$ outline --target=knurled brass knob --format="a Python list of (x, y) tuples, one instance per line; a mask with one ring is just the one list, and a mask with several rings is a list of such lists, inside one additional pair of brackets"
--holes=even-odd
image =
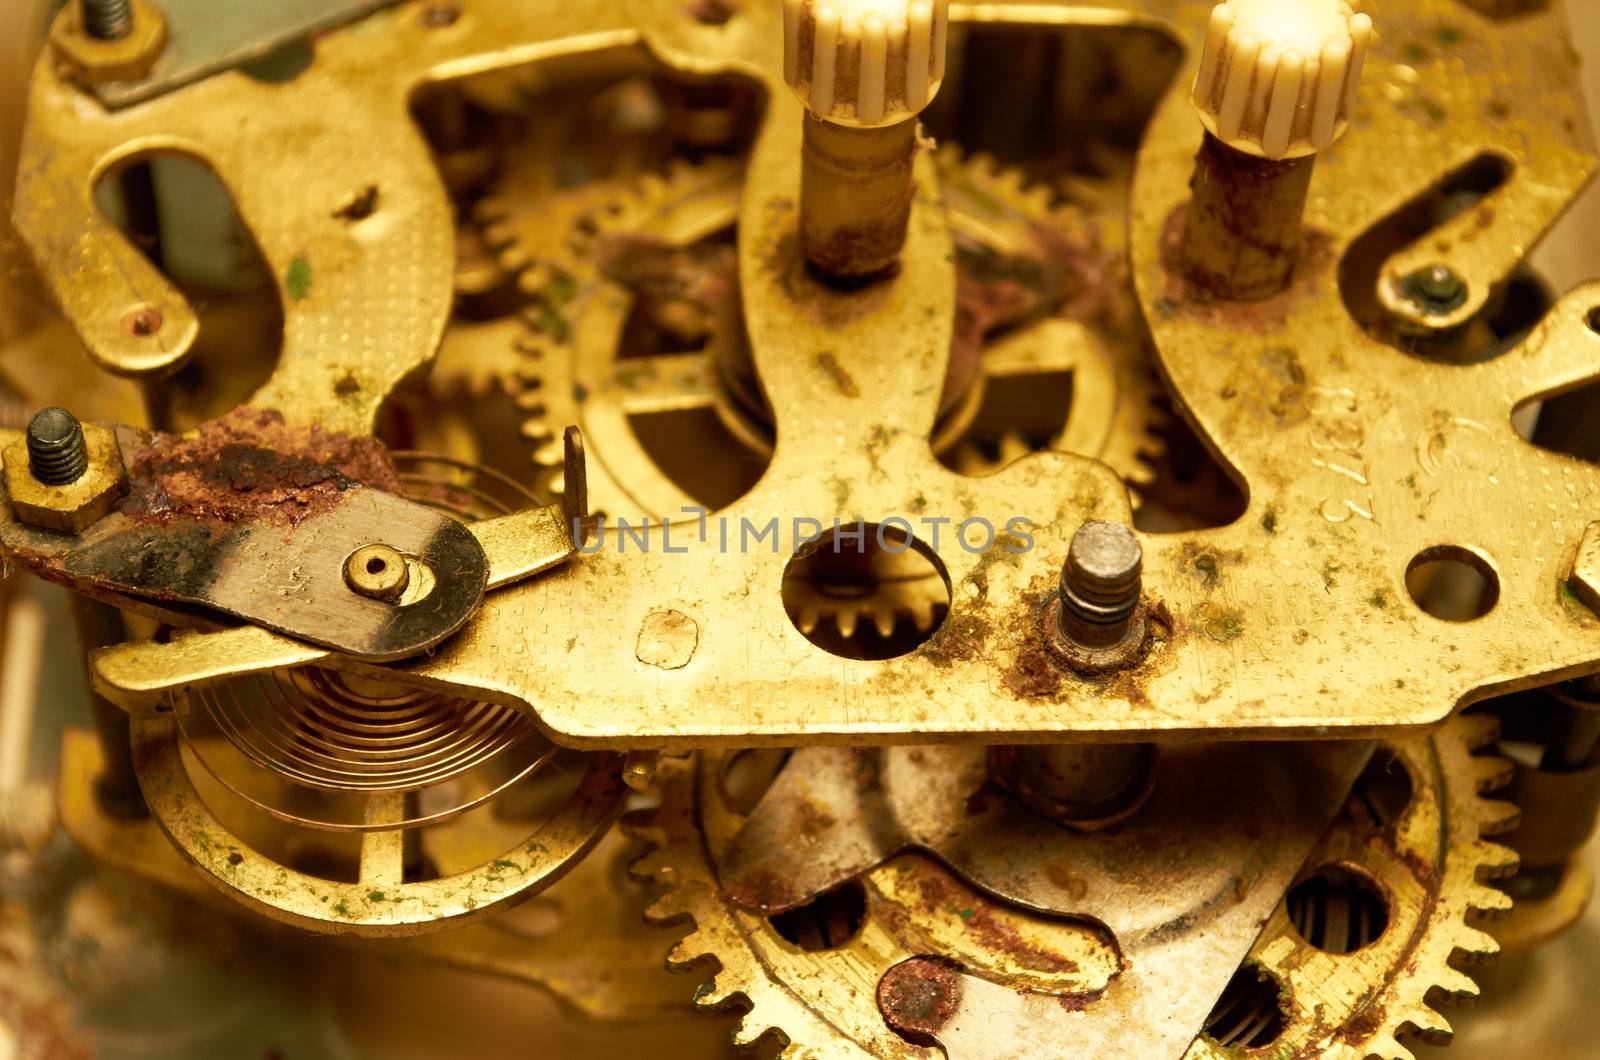
[(1344, 133), (1372, 31), (1371, 17), (1355, 12), (1348, 0), (1224, 0), (1212, 12), (1199, 71), (1191, 98), (1206, 128), (1220, 141), (1238, 150), (1267, 159), (1301, 158), (1330, 146)]
[(924, 109), (937, 92), (945, 72), (945, 42), (948, 20), (948, 0), (784, 0), (785, 79), (814, 117), (842, 125), (871, 129), (904, 121)]

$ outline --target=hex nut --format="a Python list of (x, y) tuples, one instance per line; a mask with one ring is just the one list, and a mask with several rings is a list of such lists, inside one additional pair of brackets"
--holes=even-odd
[(1595, 613), (1600, 614), (1600, 521), (1594, 521), (1587, 526), (1579, 543), (1567, 584), (1573, 594)]
[(3, 454), (4, 483), (14, 514), (19, 521), (45, 529), (78, 534), (108, 513), (126, 491), (127, 479), (121, 449), (114, 431), (102, 425), (85, 423), (82, 427), (89, 457), (88, 469), (76, 482), (61, 486), (48, 486), (35, 479), (31, 471), (26, 440), (19, 440), (6, 448)]
[(147, 0), (130, 0), (131, 28), (126, 36), (115, 40), (98, 40), (84, 29), (80, 3), (67, 3), (51, 27), (50, 41), (57, 57), (72, 78), (88, 85), (143, 79), (150, 74), (166, 43), (167, 31), (165, 20), (160, 10)]

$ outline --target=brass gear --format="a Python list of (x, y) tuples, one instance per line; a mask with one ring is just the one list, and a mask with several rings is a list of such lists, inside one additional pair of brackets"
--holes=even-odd
[[(559, 429), (578, 422), (590, 443), (590, 498), (596, 510), (620, 516), (675, 516), (695, 500), (665, 476), (628, 424), (630, 414), (695, 406), (712, 408), (742, 448), (728, 458), (745, 463), (737, 477), (752, 476), (751, 457), (766, 445), (742, 414), (702, 351), (646, 357), (617, 356), (633, 298), (609, 275), (603, 259), (618, 239), (684, 253), (735, 224), (742, 183), (741, 166), (729, 158), (713, 157), (696, 164), (678, 163), (622, 192), (614, 182), (596, 182), (551, 197), (510, 163), (502, 191), (486, 201), (480, 213), (486, 243), (536, 300), (517, 345), (522, 356), (526, 433), (539, 447), (534, 459), (552, 478), (560, 473)], [(1048, 444), (1098, 457), (1135, 485), (1150, 481), (1150, 458), (1159, 452), (1159, 388), (1124, 273), (1122, 217), (1102, 205), (1120, 196), (1099, 196), (1092, 209), (1056, 201), (1054, 193), (983, 155), (967, 158), (949, 144), (936, 154), (957, 239), (1001, 259), (1041, 255), (1041, 248), (1078, 254), (1067, 263), (1082, 287), (1069, 293), (1060, 313), (984, 347), (985, 380), (1073, 372), (1074, 398), (1060, 426), (1032, 442), (1003, 426), (995, 430), (1006, 452)], [(704, 268), (716, 290), (672, 291), (689, 342), (737, 327), (736, 276), (715, 273), (732, 267), (731, 245)], [(955, 467), (977, 474), (997, 470), (995, 456), (949, 428), (939, 444)], [(1018, 307), (982, 303), (995, 331), (1008, 324)], [(975, 401), (951, 422), (963, 426), (980, 410)], [(988, 417), (1004, 426), (1008, 415), (1003, 402)], [(697, 304), (697, 299), (720, 297), (728, 304)]]
[[(1515, 854), (1485, 838), (1515, 827), (1516, 807), (1484, 796), (1510, 777), (1506, 761), (1480, 752), (1495, 738), (1495, 719), (1466, 715), (1432, 736), (1384, 741), (1340, 817), (1306, 863), (1310, 879), (1327, 866), (1376, 884), (1375, 893), (1389, 894), (1386, 928), (1364, 946), (1338, 954), (1327, 897), (1293, 889), (1269, 921), (1246, 963), (1273, 984), (1265, 1003), (1278, 1008), (1271, 1038), (1258, 1033), (1274, 1021), (1226, 995), (1206, 1030), (1257, 1028), (1255, 1038), (1233, 1035), (1227, 1045), (1203, 1034), (1189, 1050), (1186, 1060), (1218, 1060), (1245, 1046), (1275, 1057), (1408, 1058), (1407, 1034), (1438, 1043), (1451, 1033), (1433, 1003), (1476, 996), (1477, 986), (1458, 965), (1497, 953), (1496, 943), (1470, 921), (1508, 911), (1511, 900), (1482, 881), (1515, 872)], [(790, 1057), (927, 1057), (937, 1052), (908, 1042), (887, 1027), (874, 1002), (874, 987), (889, 968), (918, 953), (939, 952), (997, 982), (1054, 993), (1067, 984), (1032, 982), (1037, 971), (998, 968), (995, 955), (961, 926), (1004, 915), (1028, 946), (1073, 961), (1079, 989), (1090, 990), (1116, 967), (1105, 963), (1108, 941), (1077, 923), (1036, 919), (977, 893), (928, 858), (900, 856), (860, 880), (868, 898), (858, 931), (820, 954), (786, 940), (776, 922), (737, 908), (718, 884), (718, 863), (755, 801), (728, 781), (742, 772), (777, 772), (780, 752), (744, 751), (662, 763), (660, 807), (625, 819), (625, 828), (652, 847), (633, 870), (666, 889), (647, 914), (658, 925), (690, 924), (690, 931), (667, 954), (669, 967), (713, 972), (694, 995), (701, 1008), (746, 1007), (733, 1041), (745, 1045), (771, 1035)], [(948, 903), (911, 902), (932, 887), (952, 896)]]

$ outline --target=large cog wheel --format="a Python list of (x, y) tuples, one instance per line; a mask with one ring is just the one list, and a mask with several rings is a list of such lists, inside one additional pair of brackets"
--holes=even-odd
[[(1280, 1006), (1273, 1019), (1251, 1010), (1252, 1001), (1225, 996), (1186, 1060), (1217, 1060), (1245, 1047), (1275, 1057), (1410, 1058), (1406, 1037), (1447, 1040), (1450, 1028), (1433, 1004), (1477, 995), (1477, 987), (1459, 965), (1494, 955), (1498, 946), (1471, 921), (1510, 910), (1510, 899), (1483, 881), (1515, 871), (1515, 854), (1485, 838), (1515, 827), (1516, 808), (1483, 795), (1509, 778), (1508, 763), (1480, 752), (1496, 735), (1493, 718), (1457, 718), (1434, 736), (1384, 741), (1342, 813), (1306, 864), (1307, 879), (1328, 866), (1367, 880), (1388, 897), (1386, 929), (1351, 953), (1329, 952), (1348, 922), (1297, 886), (1273, 914), (1245, 965), (1273, 984), (1265, 1003)], [(1097, 979), (1115, 969), (1115, 944), (1074, 922), (1042, 922), (975, 892), (928, 858), (902, 856), (866, 874), (860, 881), (867, 899), (859, 930), (820, 953), (787, 940), (778, 923), (738, 908), (718, 884), (718, 864), (753, 803), (728, 782), (766, 752), (745, 751), (662, 763), (660, 807), (626, 820), (626, 827), (652, 847), (634, 870), (667, 890), (648, 912), (653, 923), (692, 925), (666, 958), (673, 968), (710, 973), (694, 996), (702, 1009), (745, 1008), (733, 1040), (747, 1045), (770, 1035), (789, 1057), (929, 1057), (939, 1051), (905, 1040), (888, 1027), (875, 1004), (875, 989), (885, 972), (914, 954), (936, 952), (993, 982), (1054, 993), (1064, 985), (1039, 983), (1035, 969), (999, 968), (983, 950), (983, 933), (962, 927), (1008, 916), (1028, 941), (1023, 950), (1072, 960), (1079, 989), (1093, 993)], [(951, 900), (925, 901), (927, 893), (949, 894)]]
[[(720, 438), (695, 435), (701, 461), (726, 461), (735, 483), (754, 481), (770, 443), (741, 411), (760, 396), (732, 395), (713, 363), (712, 344), (743, 341), (732, 242), (717, 242), (737, 221), (743, 174), (736, 160), (715, 156), (696, 164), (680, 163), (623, 191), (607, 181), (574, 189), (554, 201), (510, 166), (501, 191), (484, 204), (484, 239), (536, 300), (519, 340), (526, 428), (549, 488), (559, 490), (560, 428), (577, 422), (590, 443), (590, 499), (596, 510), (623, 517), (674, 517), (698, 501), (664, 473), (633, 427), (633, 417), (695, 408), (714, 409), (726, 429)], [(936, 155), (958, 244), (967, 249), (963, 324), (982, 345), (980, 382), (934, 441), (954, 467), (977, 475), (997, 470), (1017, 454), (1047, 446), (1096, 456), (1137, 486), (1151, 480), (1150, 457), (1159, 453), (1159, 388), (1123, 264), (1123, 217), (1103, 205), (1125, 196), (1083, 196), (1081, 205), (1059, 202), (1051, 189), (1027, 185), (1021, 173), (947, 145)], [(1028, 436), (1004, 406), (981, 410), (979, 397), (1006, 389), (995, 382), (1070, 374), (1073, 398), (1045, 436)], [(636, 356), (623, 348), (641, 289), (650, 298), (654, 325), (688, 350)], [(1017, 264), (1049, 255), (1056, 273), (1016, 282)], [(1028, 282), (1054, 284), (1054, 303), (1043, 315)], [(992, 422), (983, 445), (966, 429), (979, 414)], [(617, 280), (627, 270), (633, 291)]]

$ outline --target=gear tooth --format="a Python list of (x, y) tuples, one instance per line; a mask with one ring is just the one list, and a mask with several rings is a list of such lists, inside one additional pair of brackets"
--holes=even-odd
[(880, 637), (886, 640), (892, 636), (897, 624), (895, 612), (886, 610), (875, 610), (872, 616), (874, 625)]
[(473, 205), (471, 212), (472, 221), (481, 230), (505, 222), (512, 212), (510, 204), (500, 195), (491, 193), (483, 196)]
[(512, 245), (516, 242), (516, 233), (514, 227), (506, 220), (495, 220), (485, 223), (480, 229), (479, 233), (484, 246), (493, 251), (499, 252)]
[(816, 631), (821, 619), (821, 614), (817, 609), (810, 607), (803, 607), (791, 617), (802, 634), (809, 637)]
[[(1477, 983), (1466, 973), (1454, 968), (1448, 968), (1440, 971), (1434, 987), (1443, 1003), (1459, 1005), (1475, 999), (1480, 996), (1481, 991)], [(1445, 1024), (1446, 1033), (1449, 1031), (1448, 1023)]]
[(752, 1014), (746, 1014), (737, 1024), (731, 1033), (730, 1040), (736, 1048), (747, 1049), (751, 1047), (767, 1032), (768, 1028), (752, 1018)]
[(857, 632), (859, 613), (849, 608), (833, 614), (833, 619), (841, 637), (846, 640), (852, 639)]
[(1453, 723), (1460, 726), (1464, 741), (1469, 751), (1478, 751), (1495, 742), (1498, 738), (1502, 727), (1500, 719), (1491, 714), (1460, 714)]
[(1476, 783), (1476, 791), (1481, 794), (1498, 790), (1510, 783), (1513, 775), (1513, 766), (1508, 760), (1495, 756), (1475, 756), (1470, 759)]
[(934, 605), (932, 599), (919, 599), (914, 601), (911, 606), (911, 617), (912, 625), (918, 633), (927, 633), (934, 627)]
[(543, 417), (547, 411), (542, 395), (538, 389), (530, 389), (518, 394), (515, 400), (518, 407), (523, 411), (529, 414), (531, 420)]
[[(1485, 798), (1479, 800), (1484, 819), (1481, 828), (1481, 834), (1486, 837), (1491, 837), (1503, 835), (1515, 829), (1521, 822), (1522, 810), (1515, 804), (1505, 800)], [(1501, 846), (1502, 851), (1508, 849)]]
[(1497, 958), (1501, 951), (1500, 943), (1489, 933), (1470, 926), (1463, 926), (1455, 942), (1456, 947), (1454, 959), (1465, 965), (1475, 965), (1487, 963)]
[(1521, 859), (1515, 850), (1502, 844), (1481, 839), (1474, 847), (1475, 882), (1480, 882), (1501, 879), (1515, 874), (1520, 869)]
[[(719, 972), (716, 976), (704, 983), (696, 990), (693, 1001), (698, 1008), (711, 1010), (720, 1009), (734, 1003), (741, 995), (737, 987), (723, 981), (731, 978)], [(708, 958), (705, 954), (697, 962), (702, 963)]]
[(549, 441), (539, 446), (534, 453), (534, 461), (542, 466), (551, 467), (561, 466), (564, 461), (564, 443), (552, 435)]
[[(521, 425), (520, 432), (523, 438), (541, 444), (549, 441), (552, 436), (552, 429), (544, 422), (537, 420), (528, 420)], [(536, 452), (534, 458), (536, 463), (543, 463)]]
[(1452, 1027), (1443, 1014), (1428, 1004), (1419, 1004), (1409, 1009), (1399, 1022), (1409, 1037), (1414, 1037), (1429, 1045), (1440, 1046), (1448, 1044), (1453, 1034)]

